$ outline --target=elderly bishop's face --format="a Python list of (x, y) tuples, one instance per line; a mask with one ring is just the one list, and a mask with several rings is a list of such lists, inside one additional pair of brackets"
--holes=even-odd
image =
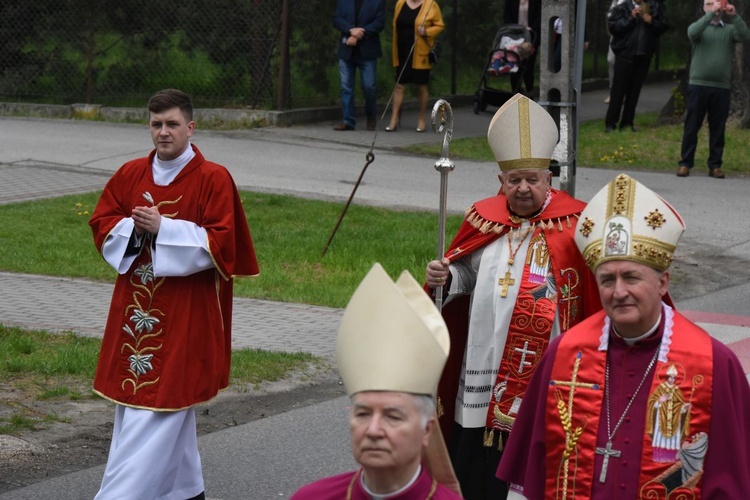
[(396, 474), (419, 463), (423, 448), (427, 446), (434, 419), (426, 420), (420, 411), (413, 395), (401, 392), (377, 391), (363, 391), (352, 396), (352, 408), (350, 420), (350, 428), (354, 458), (367, 470), (370, 469), (389, 470)]
[(503, 172), (499, 178), (501, 182), (501, 191), (506, 195), (511, 211), (520, 216), (528, 216), (533, 214), (539, 210), (544, 204), (547, 194), (550, 188), (552, 175), (551, 171), (543, 169), (527, 169), (523, 170), (515, 170), (508, 172)]

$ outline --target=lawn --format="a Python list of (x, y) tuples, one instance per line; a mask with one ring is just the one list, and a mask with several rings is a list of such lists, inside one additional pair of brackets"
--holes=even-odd
[[(437, 215), (425, 212), (401, 212), (379, 208), (352, 205), (325, 255), (320, 255), (342, 210), (342, 204), (270, 194), (243, 192), (241, 196), (252, 232), (261, 271), (256, 278), (237, 278), (235, 285), (235, 295), (270, 300), (313, 304), (334, 307), (344, 307), (355, 288), (375, 261), (379, 261), (395, 280), (403, 269), (409, 270), (419, 282), (423, 279), (425, 264), (433, 258), (436, 245)], [(116, 275), (113, 269), (104, 262), (94, 247), (88, 221), (99, 196), (98, 192), (0, 206), (0, 240), (4, 242), (4, 251), (0, 253), (0, 270), (13, 272), (114, 281)], [(446, 233), (449, 240), (456, 231), (462, 218), (454, 216), (449, 218)]]
[[(676, 172), (679, 158), (682, 133), (682, 124), (674, 125), (658, 125), (658, 113), (644, 113), (636, 116), (637, 132), (627, 131), (604, 132), (603, 122), (599, 120), (582, 123), (579, 129), (577, 160), (577, 166), (581, 167)], [(729, 125), (727, 129), (723, 164), (722, 169), (727, 175), (744, 176), (750, 175), (750, 164), (747, 160), (747, 145), (750, 141), (750, 130), (742, 129)], [(452, 140), (450, 147), (451, 158), (464, 159), (483, 161), (495, 161), (484, 137)], [(695, 160), (696, 168), (704, 168), (708, 152), (708, 131), (706, 125), (699, 132), (698, 146)], [(407, 148), (409, 152), (440, 157), (440, 144), (420, 144)]]

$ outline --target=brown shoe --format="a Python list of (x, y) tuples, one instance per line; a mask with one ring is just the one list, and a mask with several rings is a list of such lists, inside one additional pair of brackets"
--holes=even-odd
[(372, 131), (376, 130), (376, 118), (374, 117), (368, 117), (367, 120), (367, 129), (368, 131)]
[(344, 122), (342, 122), (338, 125), (332, 128), (336, 131), (349, 131), (354, 130), (354, 127)]
[(709, 177), (717, 178), (720, 179), (724, 179), (725, 175), (720, 168), (716, 168), (714, 169), (710, 169), (709, 172)]
[(690, 175), (690, 171), (688, 167), (684, 166), (679, 166), (679, 167), (678, 171), (676, 175), (679, 177), (686, 177)]

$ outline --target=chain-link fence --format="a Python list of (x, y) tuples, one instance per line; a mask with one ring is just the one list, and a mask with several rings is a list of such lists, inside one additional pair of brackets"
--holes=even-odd
[[(127, 0), (33, 0), (6, 0), (0, 8), (0, 101), (69, 104), (79, 102), (118, 106), (141, 106), (155, 90), (177, 86), (192, 95), (197, 107), (290, 108), (336, 104), (340, 88), (335, 49), (338, 37), (330, 22), (336, 0)], [(444, 49), (440, 63), (433, 70), (431, 94), (472, 93), (480, 79), (493, 36), (503, 23), (505, 0), (439, 0), (447, 28), (442, 37)], [(589, 2), (587, 9), (587, 39), (592, 47), (585, 53), (584, 78), (607, 78), (606, 57), (608, 39), (605, 26), (607, 2)], [(381, 37), (385, 56), (379, 60), (378, 89), (380, 99), (387, 99), (394, 81), (390, 57), (391, 23), (396, 0), (387, 0), (386, 28)], [(685, 53), (684, 29), (693, 18), (694, 6), (680, 9), (691, 20), (681, 19), (671, 2), (670, 15), (675, 29), (663, 41), (661, 51), (670, 54), (670, 63), (686, 61), (689, 55), (676, 54), (678, 46)]]
[(164, 0), (157, 2), (142, 0), (119, 1), (105, 0), (36, 0), (32, 2), (13, 0), (3, 3), (0, 12), (0, 99), (63, 103), (81, 102), (114, 105), (142, 105), (145, 98), (160, 88), (178, 87), (193, 95), (198, 106), (228, 106), (273, 107), (278, 99), (279, 52), (283, 29), (288, 29), (292, 36), (314, 36), (316, 2), (301, 0)]

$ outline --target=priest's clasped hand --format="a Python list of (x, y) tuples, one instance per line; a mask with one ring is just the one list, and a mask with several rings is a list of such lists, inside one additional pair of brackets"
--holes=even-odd
[(140, 235), (146, 232), (156, 235), (159, 231), (161, 220), (161, 216), (157, 207), (151, 206), (141, 206), (133, 208), (132, 216), (135, 226), (136, 234)]

